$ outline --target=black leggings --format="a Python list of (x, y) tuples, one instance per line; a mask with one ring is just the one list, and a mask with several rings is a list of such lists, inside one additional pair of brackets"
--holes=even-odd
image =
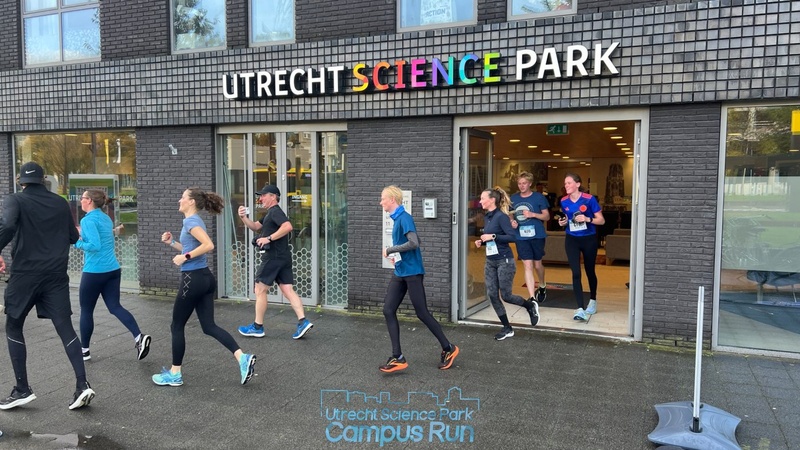
[(136, 321), (132, 314), (120, 304), (121, 269), (117, 269), (111, 272), (99, 273), (91, 273), (83, 272), (79, 290), (79, 299), (81, 308), (80, 317), (80, 333), (83, 347), (89, 348), (94, 328), (93, 314), (100, 295), (102, 294), (104, 302), (110, 313), (114, 315), (132, 334), (135, 339), (141, 333)]
[[(14, 318), (8, 314), (6, 322), (6, 331), (9, 353), (16, 380), (16, 387), (21, 390), (27, 391), (29, 386), (27, 375), (27, 353), (23, 329), (27, 312), (18, 318)], [(82, 357), (81, 345), (69, 316), (52, 319), (55, 328), (61, 340), (76, 376), (77, 385), (82, 387), (86, 380), (86, 375), (84, 363)]]
[(578, 308), (585, 308), (583, 296), (580, 262), (580, 255), (583, 254), (584, 262), (584, 266), (589, 284), (590, 292), (590, 299), (596, 299), (597, 285), (598, 282), (595, 270), (595, 266), (598, 247), (597, 236), (594, 234), (586, 236), (577, 236), (567, 235), (565, 241), (565, 248), (572, 274), (572, 281), (574, 294)]
[(407, 292), (408, 293), (417, 316), (437, 338), (444, 352), (450, 350), (450, 343), (445, 336), (440, 325), (428, 310), (423, 282), (424, 274), (403, 277), (393, 276), (388, 286), (383, 310), (392, 344), (393, 357), (402, 356), (399, 335), (399, 324), (396, 313)]
[(216, 288), (216, 280), (208, 267), (191, 271), (181, 272), (181, 285), (178, 292), (173, 309), (173, 317), (171, 325), (172, 341), (172, 365), (181, 366), (185, 352), (185, 326), (193, 311), (196, 311), (202, 330), (205, 334), (213, 337), (233, 353), (240, 348), (232, 336), (226, 331), (215, 324), (214, 319), (213, 299)]

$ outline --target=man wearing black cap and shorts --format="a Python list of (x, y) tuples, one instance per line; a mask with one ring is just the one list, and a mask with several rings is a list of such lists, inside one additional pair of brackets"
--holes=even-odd
[[(0, 409), (7, 410), (28, 403), (36, 398), (28, 383), (26, 362), (27, 352), (23, 330), (25, 319), (35, 305), (38, 318), (50, 318), (61, 339), (76, 376), (76, 391), (68, 409), (76, 409), (89, 404), (95, 394), (87, 381), (80, 343), (71, 321), (72, 316), (67, 268), (70, 245), (78, 241), (79, 235), (69, 205), (62, 197), (48, 191), (44, 185), (44, 169), (32, 161), (21, 166), (17, 181), (22, 187), (22, 191), (8, 196), (5, 200), (0, 221), (0, 252), (13, 239), (11, 272), (5, 292), (6, 333), (10, 358), (16, 378), (16, 384), (8, 398), (0, 400)], [(0, 273), (4, 273), (7, 265), (0, 255)]]
[(292, 258), (288, 242), (288, 235), (293, 229), (291, 222), (279, 206), (280, 192), (277, 186), (266, 184), (262, 189), (256, 192), (260, 204), (267, 212), (260, 222), (255, 222), (248, 218), (247, 209), (243, 206), (239, 206), (238, 213), (245, 226), (256, 232), (260, 232), (254, 243), (262, 257), (262, 262), (256, 274), (255, 292), (256, 296), (255, 319), (252, 324), (239, 327), (238, 331), (244, 336), (261, 337), (265, 335), (263, 324), (267, 306), (267, 294), (271, 285), (277, 282), (282, 293), (288, 300), (298, 319), (297, 327), (292, 337), (296, 340), (304, 337), (313, 324), (305, 318), (303, 304), (293, 287)]

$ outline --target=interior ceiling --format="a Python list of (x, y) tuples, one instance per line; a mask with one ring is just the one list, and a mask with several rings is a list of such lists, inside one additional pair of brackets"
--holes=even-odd
[[(548, 126), (561, 124), (540, 124), (475, 127), (478, 130), (493, 134), (494, 159), (528, 160), (533, 159), (544, 161), (558, 161), (562, 167), (573, 164), (578, 166), (581, 161), (590, 162), (592, 158), (612, 158), (629, 157), (621, 148), (629, 148), (632, 153), (634, 149), (635, 121), (611, 121), (607, 122), (591, 122), (567, 123), (568, 135), (547, 135)], [(609, 127), (616, 127), (616, 130), (604, 130)], [(511, 142), (512, 139), (519, 139), (519, 142)], [(622, 137), (617, 139), (611, 137)], [(569, 159), (563, 157), (568, 155)]]

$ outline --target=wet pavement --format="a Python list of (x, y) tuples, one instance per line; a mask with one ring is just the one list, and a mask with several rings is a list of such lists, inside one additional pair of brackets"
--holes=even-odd
[[(153, 336), (150, 355), (137, 362), (131, 335), (102, 305), (98, 305), (90, 360), (86, 363), (89, 380), (97, 394), (91, 405), (71, 412), (67, 407), (74, 390), (74, 376), (52, 323), (29, 316), (25, 326), (30, 384), (38, 398), (27, 405), (0, 412), (0, 449), (183, 449), (216, 448), (317, 449), (321, 448), (628, 449), (654, 449), (646, 437), (659, 424), (655, 404), (693, 399), (694, 355), (692, 350), (656, 348), (637, 343), (515, 327), (516, 335), (499, 343), (492, 338), (497, 328), (446, 324), (445, 333), (462, 350), (453, 367), (445, 372), (437, 368), (440, 349), (436, 340), (417, 319), (401, 321), (401, 341), (410, 367), (401, 373), (383, 374), (376, 369), (390, 356), (391, 347), (383, 318), (312, 308), (306, 315), (315, 325), (303, 340), (291, 340), (296, 320), (289, 305), (269, 305), (265, 338), (244, 338), (235, 329), (253, 319), (253, 303), (220, 300), (216, 306), (216, 322), (231, 333), (246, 352), (257, 354), (256, 374), (246, 386), (240, 386), (237, 363), (221, 345), (203, 333), (194, 315), (187, 326), (187, 349), (183, 370), (184, 386), (159, 388), (150, 379), (171, 361), (169, 326), (173, 299), (124, 294), (122, 303), (133, 313), (143, 331)], [(702, 401), (742, 418), (735, 435), (743, 449), (800, 449), (800, 361), (709, 352), (703, 358)], [(11, 393), (14, 378), (6, 348), (0, 349), (0, 394)], [(73, 311), (78, 312), (76, 291)]]

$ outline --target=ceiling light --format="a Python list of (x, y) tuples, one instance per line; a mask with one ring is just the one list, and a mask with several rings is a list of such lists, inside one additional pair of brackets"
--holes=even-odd
[(491, 135), (495, 135), (498, 133), (494, 131), (491, 131), (490, 133)]
[(615, 145), (620, 146), (626, 146), (629, 144), (625, 143), (618, 143)]
[(475, 155), (479, 154), (479, 152), (477, 151), (471, 151), (470, 154)]
[(588, 163), (587, 162), (586, 166), (590, 166), (592, 164)]
[(614, 136), (610, 136), (610, 139), (614, 139), (614, 140), (618, 139), (622, 139), (624, 137), (622, 136), (616, 135)]
[(511, 158), (507, 157), (504, 157), (501, 159), (505, 160), (509, 160)]
[(631, 150), (630, 147), (622, 147), (621, 150), (625, 151), (630, 150)]
[(520, 139), (510, 139), (509, 142), (512, 143), (519, 143), (520, 141)]
[(633, 153), (632, 151), (626, 151), (625, 154), (630, 155), (634, 154)]
[(633, 155), (628, 155), (628, 158), (633, 158)]
[(603, 127), (603, 130), (608, 131), (613, 131), (619, 129), (616, 127), (610, 126), (608, 127)]
[(553, 156), (561, 156), (561, 154), (559, 153), (553, 153)]
[(544, 149), (546, 150), (542, 150), (542, 153), (549, 153), (552, 151), (550, 150)]
[(534, 149), (539, 147), (535, 145), (528, 145), (527, 148)]
[(559, 167), (557, 166), (552, 166), (553, 169), (557, 169)]
[(569, 156), (562, 156), (562, 159), (569, 159)]
[(587, 163), (585, 161), (581, 161), (580, 163), (581, 165), (585, 165)]

